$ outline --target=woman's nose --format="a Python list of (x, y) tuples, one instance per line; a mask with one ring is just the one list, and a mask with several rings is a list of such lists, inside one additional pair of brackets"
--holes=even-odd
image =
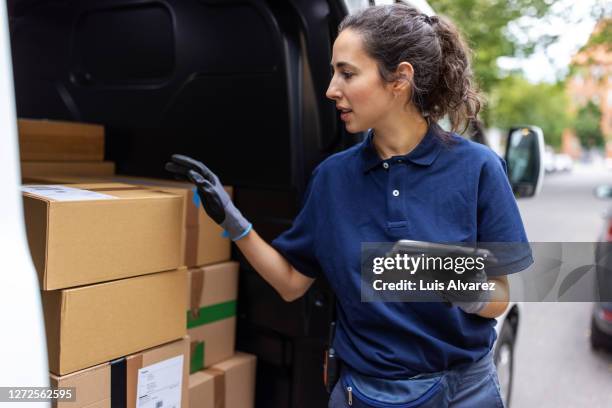
[(342, 96), (340, 90), (335, 86), (333, 78), (330, 82), (330, 83), (326, 92), (326, 97), (333, 100), (337, 100), (341, 99)]

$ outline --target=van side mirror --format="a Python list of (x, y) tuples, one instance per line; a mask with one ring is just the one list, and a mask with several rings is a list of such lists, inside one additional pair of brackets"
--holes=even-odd
[(534, 126), (524, 126), (520, 127), (515, 127), (510, 129), (507, 142), (505, 158), (508, 170), (508, 177), (516, 198), (527, 197), (531, 197), (538, 193), (541, 188), (544, 172), (543, 162), (544, 152), (544, 139), (542, 130), (538, 127)]

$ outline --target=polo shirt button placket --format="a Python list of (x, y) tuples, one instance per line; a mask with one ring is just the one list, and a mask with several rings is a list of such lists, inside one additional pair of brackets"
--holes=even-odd
[(394, 197), (398, 197), (400, 193), (399, 190), (396, 189), (392, 191), (392, 193)]

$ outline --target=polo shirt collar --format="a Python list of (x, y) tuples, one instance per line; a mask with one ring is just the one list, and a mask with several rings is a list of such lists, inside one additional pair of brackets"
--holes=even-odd
[[(439, 154), (442, 147), (437, 135), (436, 135), (435, 125), (429, 127), (427, 133), (416, 147), (409, 153), (405, 155), (393, 156), (394, 159), (404, 159), (413, 163), (424, 166), (428, 166), (432, 164)], [(362, 143), (361, 150), (363, 162), (363, 171), (367, 172), (382, 164), (384, 160), (380, 158), (373, 144), (373, 130), (369, 130), (366, 138)]]

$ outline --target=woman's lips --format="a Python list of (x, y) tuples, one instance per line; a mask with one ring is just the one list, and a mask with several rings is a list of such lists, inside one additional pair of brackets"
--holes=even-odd
[(347, 111), (349, 112), (342, 112), (340, 116), (341, 120), (346, 121), (349, 119), (349, 115), (353, 114), (352, 113), (352, 111)]

